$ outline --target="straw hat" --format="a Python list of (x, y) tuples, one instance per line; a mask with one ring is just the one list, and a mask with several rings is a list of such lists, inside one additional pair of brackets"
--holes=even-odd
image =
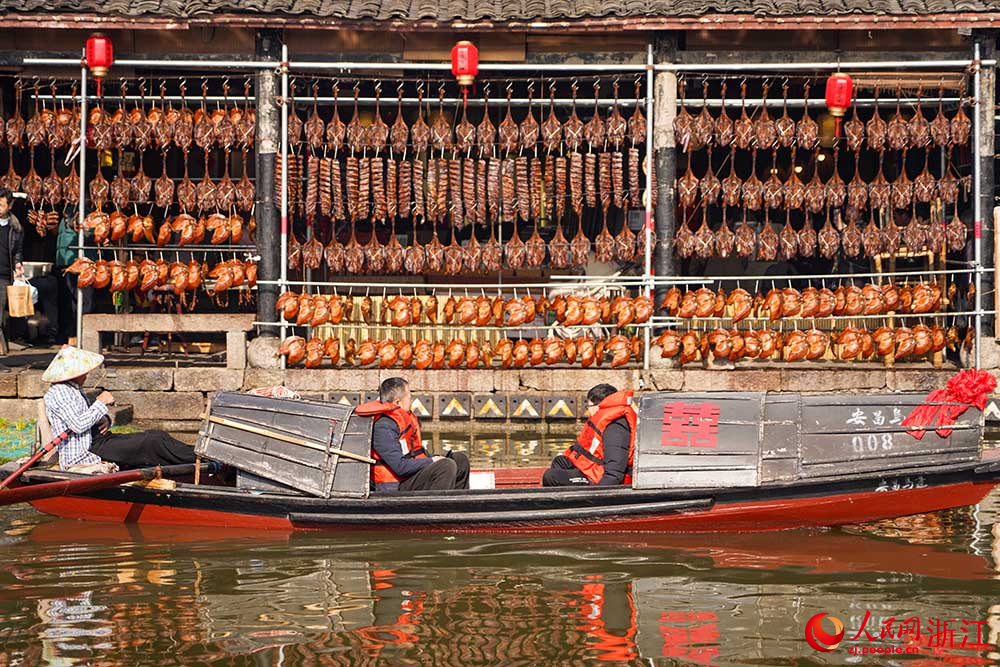
[(104, 362), (104, 357), (99, 354), (83, 350), (72, 346), (64, 345), (47, 368), (42, 377), (43, 381), (54, 383), (64, 382), (79, 377), (96, 369)]

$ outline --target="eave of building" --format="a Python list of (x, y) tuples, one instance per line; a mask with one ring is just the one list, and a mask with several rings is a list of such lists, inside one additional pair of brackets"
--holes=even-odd
[(559, 20), (503, 21), (479, 20), (364, 20), (323, 17), (227, 14), (179, 19), (164, 17), (131, 17), (72, 14), (28, 14), (8, 13), (0, 18), (0, 28), (67, 29), (118, 29), (183, 30), (206, 26), (292, 28), (326, 30), (355, 30), (417, 32), (486, 32), (619, 31), (698, 30), (708, 29), (737, 30), (872, 30), (961, 28), (988, 29), (1000, 26), (1000, 13), (961, 13), (905, 16), (856, 14), (831, 16), (827, 15), (775, 16), (722, 14), (710, 14), (694, 17), (602, 17)]

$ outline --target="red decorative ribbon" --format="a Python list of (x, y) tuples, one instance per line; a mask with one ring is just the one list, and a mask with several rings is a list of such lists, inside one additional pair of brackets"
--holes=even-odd
[[(934, 427), (940, 437), (949, 437), (953, 429), (942, 428), (953, 424), (970, 407), (975, 407), (981, 411), (985, 409), (987, 397), (997, 386), (997, 380), (992, 374), (982, 370), (968, 369), (958, 373), (948, 380), (946, 388), (933, 391), (927, 396), (924, 403), (916, 407), (902, 422), (903, 426)], [(909, 430), (909, 434), (919, 440), (925, 435), (925, 429)]]

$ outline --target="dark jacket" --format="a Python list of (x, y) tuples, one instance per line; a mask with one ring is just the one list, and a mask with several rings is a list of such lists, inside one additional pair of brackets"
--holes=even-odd
[[(373, 428), (372, 448), (378, 455), (386, 466), (397, 476), (405, 480), (432, 463), (433, 459), (429, 455), (425, 458), (414, 458), (404, 456), (400, 444), (400, 428), (392, 419), (383, 418), (376, 421)], [(397, 482), (376, 484), (374, 489), (379, 492), (397, 491), (399, 486)]]
[(24, 233), (23, 228), (19, 220), (12, 211), (9, 215), (10, 223), (9, 254), (9, 264), (11, 272), (10, 280), (12, 280), (16, 271), (16, 265), (22, 262), (23, 241)]
[(626, 418), (622, 417), (608, 425), (605, 430), (603, 439), (605, 468), (603, 477), (598, 481), (598, 485), (617, 485), (622, 484), (628, 467), (628, 456), (630, 436), (630, 431)]

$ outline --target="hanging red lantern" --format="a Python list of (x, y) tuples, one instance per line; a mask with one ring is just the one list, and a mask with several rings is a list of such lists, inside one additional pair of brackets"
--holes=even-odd
[(451, 52), (452, 71), (460, 86), (468, 86), (472, 84), (478, 72), (479, 66), (479, 60), (478, 49), (473, 43), (464, 40), (456, 43)]
[(830, 76), (826, 85), (825, 98), (826, 104), (830, 112), (835, 118), (835, 136), (839, 137), (839, 132), (841, 119), (851, 105), (853, 92), (853, 80), (849, 75), (838, 72)]
[(88, 38), (86, 45), (86, 64), (92, 75), (97, 80), (98, 94), (100, 94), (100, 90), (101, 80), (108, 74), (109, 70), (113, 63), (113, 48), (111, 40), (106, 36), (100, 33), (96, 33)]

